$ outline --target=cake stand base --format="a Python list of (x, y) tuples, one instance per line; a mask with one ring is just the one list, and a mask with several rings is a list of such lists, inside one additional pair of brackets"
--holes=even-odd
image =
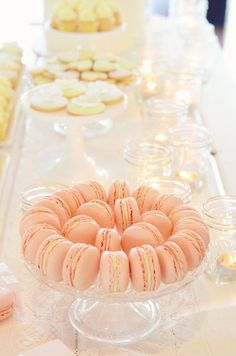
[(69, 318), (72, 325), (81, 335), (93, 341), (112, 344), (127, 344), (137, 342), (151, 334), (157, 327), (160, 321), (160, 312), (158, 304), (150, 300), (128, 303), (110, 302), (105, 299), (102, 301), (87, 300), (78, 298), (71, 306), (69, 312)]

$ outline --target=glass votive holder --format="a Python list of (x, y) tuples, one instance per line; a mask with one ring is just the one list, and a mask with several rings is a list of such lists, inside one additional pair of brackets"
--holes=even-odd
[(186, 122), (187, 118), (188, 107), (185, 103), (180, 101), (163, 98), (153, 97), (145, 101), (145, 121), (148, 128), (152, 130), (153, 134), (153, 138), (158, 142), (162, 144), (166, 144), (168, 139), (168, 132), (169, 128), (177, 125)]
[(173, 149), (175, 160), (175, 167), (176, 169), (174, 175), (177, 179), (180, 179), (188, 183), (193, 191), (198, 191), (203, 187), (207, 177), (209, 166), (210, 151), (212, 140), (211, 136), (207, 129), (201, 126), (193, 124), (189, 124), (184, 126), (180, 125), (169, 129), (169, 143)]
[(162, 194), (173, 194), (178, 196), (183, 200), (184, 204), (186, 204), (190, 203), (191, 199), (191, 189), (189, 185), (187, 183), (183, 182), (171, 178), (165, 179), (167, 178), (154, 177), (148, 179), (144, 181), (144, 185), (150, 186), (156, 189)]
[(23, 211), (24, 212), (25, 212), (29, 209), (30, 209), (33, 204), (40, 199), (46, 196), (51, 195), (57, 191), (60, 190), (67, 188), (66, 186), (59, 184), (54, 183), (56, 184), (40, 185), (31, 185), (25, 188), (21, 196), (21, 207)]
[(131, 184), (135, 186), (142, 184), (146, 179), (158, 176), (162, 177), (168, 177), (172, 175), (173, 169), (173, 159), (171, 149), (167, 146), (161, 145), (154, 141), (149, 140), (145, 140), (133, 139), (127, 143), (124, 149), (124, 158), (128, 164), (127, 169), (127, 178)]
[(206, 201), (203, 206), (203, 216), (210, 230), (211, 238), (208, 261), (208, 266), (206, 272), (209, 278), (218, 283), (228, 283), (236, 280), (236, 196), (215, 196)]

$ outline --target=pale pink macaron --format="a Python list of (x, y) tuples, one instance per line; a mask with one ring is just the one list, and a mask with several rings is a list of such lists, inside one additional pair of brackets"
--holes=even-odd
[(60, 221), (62, 228), (65, 223), (71, 216), (71, 214), (70, 209), (68, 205), (64, 200), (59, 197), (55, 196), (48, 196), (41, 199), (34, 204), (34, 207), (44, 207), (49, 209), (53, 211), (58, 217)]
[(173, 226), (171, 221), (170, 220), (163, 212), (156, 210), (150, 210), (141, 215), (141, 221), (154, 225), (161, 233), (164, 239), (167, 240), (170, 236), (171, 235)]
[(193, 270), (199, 266), (203, 259), (205, 255), (206, 251), (206, 249), (204, 241), (198, 234), (192, 231), (187, 230), (178, 233), (171, 237), (171, 241), (175, 242), (182, 250), (186, 258), (189, 270)]
[(79, 290), (84, 290), (88, 288), (92, 285), (96, 278), (98, 274), (100, 257), (99, 251), (93, 246), (88, 244), (84, 244), (76, 243), (69, 249), (66, 256), (64, 260), (63, 269), (63, 280), (66, 284)]
[(149, 245), (144, 245), (141, 247), (137, 247), (130, 250), (129, 257), (130, 267), (131, 273), (131, 277), (132, 285), (135, 290), (139, 292), (146, 291), (154, 291), (159, 287), (161, 278), (160, 271), (160, 267), (157, 255), (153, 247)]
[(123, 233), (123, 231), (127, 229), (131, 225), (140, 221), (140, 214), (138, 206), (136, 200), (132, 197), (126, 197), (128, 198), (118, 199), (116, 200), (114, 208), (115, 219), (116, 227), (119, 233)]
[(68, 222), (64, 225), (62, 233), (65, 238), (73, 242), (74, 243), (85, 243), (94, 245), (97, 234), (100, 228), (100, 227), (95, 221), (95, 220), (88, 216), (84, 215), (80, 215), (74, 217), (67, 221)]
[(153, 225), (145, 222), (140, 222), (132, 225), (124, 231), (121, 237), (121, 243), (123, 251), (128, 254), (130, 250), (134, 247), (145, 245), (150, 245), (154, 247), (156, 247), (163, 243), (164, 243), (164, 239), (162, 235), (158, 229)]
[(33, 263), (35, 262), (35, 257), (39, 247), (43, 241), (49, 237), (49, 236), (54, 235), (58, 233), (58, 231), (51, 226), (47, 224), (39, 224), (31, 226), (29, 229), (28, 228), (25, 232), (22, 237), (22, 252), (25, 259)]
[(188, 205), (183, 204), (183, 205), (178, 206), (172, 210), (170, 214), (169, 213), (169, 218), (172, 222), (174, 224), (179, 220), (186, 217), (196, 217), (200, 218), (200, 213), (194, 208)]
[(115, 229), (105, 228), (103, 228), (98, 231), (95, 242), (95, 246), (100, 252), (101, 253), (105, 251), (117, 251), (121, 250), (121, 239), (119, 235)]
[(99, 182), (94, 181), (90, 181), (88, 182), (83, 182), (79, 183), (73, 187), (73, 188), (77, 190), (81, 193), (84, 198), (85, 202), (86, 202), (93, 200), (97, 200), (95, 199), (101, 200), (107, 202), (107, 195), (105, 190)]
[(135, 198), (141, 214), (151, 209), (152, 206), (154, 202), (157, 198), (159, 194), (159, 192), (155, 189), (151, 187), (143, 185), (141, 185), (133, 192), (132, 196)]
[(210, 236), (208, 228), (204, 221), (200, 218), (194, 217), (186, 217), (177, 221), (175, 225), (173, 230), (173, 234), (183, 231), (188, 230), (195, 232), (203, 239), (206, 247), (208, 247), (210, 240)]
[(104, 251), (101, 256), (99, 273), (100, 279), (100, 283), (101, 287), (105, 292), (109, 293), (124, 292), (128, 288), (129, 278), (129, 263), (127, 255), (122, 251)]
[(41, 273), (46, 276), (50, 279), (56, 281), (62, 281), (62, 269), (65, 257), (69, 249), (73, 244), (69, 241), (65, 239), (62, 235), (56, 234), (58, 235), (52, 235), (42, 242), (38, 250), (36, 255), (35, 262), (36, 266)]
[(161, 279), (164, 284), (174, 283), (183, 279), (187, 273), (188, 269), (187, 261), (183, 252), (177, 244), (172, 241), (167, 241), (164, 245), (160, 246), (155, 249), (159, 260), (161, 272)]
[(114, 218), (114, 214), (110, 206), (105, 202), (101, 200), (92, 200), (80, 206), (76, 211), (76, 215), (86, 215), (91, 217), (97, 222), (100, 227), (113, 228), (115, 223)]
[(20, 223), (20, 235), (22, 236), (24, 233), (30, 226), (38, 224), (47, 224), (53, 227), (60, 232), (61, 230), (61, 226), (60, 221), (57, 215), (51, 210), (47, 208), (43, 207), (34, 207), (27, 211), (23, 216)]
[(129, 187), (126, 181), (123, 181), (115, 180), (111, 185), (108, 192), (108, 204), (112, 207), (110, 208), (114, 208), (115, 202), (118, 199), (122, 199), (131, 196), (130, 188)]
[(151, 210), (157, 210), (161, 211), (167, 215), (169, 215), (173, 209), (174, 209), (178, 206), (183, 204), (183, 202), (181, 198), (175, 195), (171, 194), (160, 194), (152, 205)]
[(0, 321), (4, 320), (12, 315), (14, 308), (14, 295), (12, 291), (7, 288), (4, 288), (0, 287)]
[(73, 189), (67, 188), (69, 189), (64, 189), (54, 193), (54, 195), (64, 200), (70, 208), (71, 216), (73, 216), (77, 208), (78, 209), (84, 202), (85, 204), (85, 200), (83, 196), (79, 191), (80, 190)]

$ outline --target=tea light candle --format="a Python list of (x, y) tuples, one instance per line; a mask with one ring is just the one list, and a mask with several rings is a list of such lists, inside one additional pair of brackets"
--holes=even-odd
[(176, 177), (184, 180), (189, 184), (191, 185), (192, 184), (198, 180), (198, 174), (196, 172), (192, 171), (179, 171), (177, 172), (176, 173)]
[(229, 279), (236, 279), (236, 254), (230, 253), (225, 253), (221, 255), (220, 255), (217, 260), (217, 265), (219, 269), (222, 274)]

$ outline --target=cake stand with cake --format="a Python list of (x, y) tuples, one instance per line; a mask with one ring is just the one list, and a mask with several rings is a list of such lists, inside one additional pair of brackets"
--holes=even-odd
[(96, 181), (80, 182), (70, 188), (60, 190), (35, 202), (23, 216), (20, 223), (22, 250), (28, 268), (43, 282), (65, 294), (70, 293), (76, 298), (69, 310), (69, 319), (74, 328), (82, 335), (91, 340), (118, 345), (136, 342), (149, 335), (157, 328), (160, 321), (160, 309), (157, 300), (167, 294), (177, 292), (195, 279), (205, 269), (209, 240), (209, 232), (199, 212), (194, 208), (185, 204), (181, 198), (173, 194), (165, 194), (149, 186), (141, 185), (132, 191), (126, 181), (115, 180), (107, 191)]

